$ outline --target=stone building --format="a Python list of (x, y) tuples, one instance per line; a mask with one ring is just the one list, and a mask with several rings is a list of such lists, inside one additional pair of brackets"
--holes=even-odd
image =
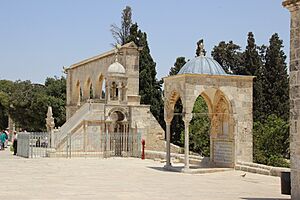
[(283, 0), (283, 6), (290, 10), (291, 15), (290, 34), (290, 137), (291, 171), (291, 186), (292, 200), (300, 200), (300, 0)]
[[(204, 49), (202, 49), (200, 56), (190, 60), (184, 65), (177, 75), (164, 78), (164, 92), (165, 102), (164, 107), (166, 127), (167, 151), (166, 161), (167, 160), (166, 168), (171, 167), (170, 158), (170, 125), (174, 115), (174, 108), (176, 101), (180, 98), (183, 105), (183, 110), (182, 115), (185, 127), (185, 163), (184, 170), (189, 172), (189, 125), (193, 115), (192, 111), (196, 100), (199, 95), (203, 97), (208, 107), (208, 115), (211, 121), (210, 140), (210, 165), (220, 167), (234, 167), (238, 161), (252, 162), (253, 155), (252, 125), (253, 127), (252, 106), (253, 76), (239, 76), (226, 74), (218, 62), (211, 58), (204, 56)], [(203, 48), (203, 44), (200, 44), (200, 48)]]
[(100, 55), (84, 60), (65, 69), (67, 76), (67, 102), (66, 111), (67, 121), (54, 135), (54, 145), (57, 151), (63, 151), (72, 143), (72, 151), (89, 153), (94, 152), (105, 151), (115, 145), (114, 151), (117, 156), (129, 150), (130, 142), (134, 139), (138, 148), (140, 148), (140, 139), (146, 139), (146, 150), (165, 150), (164, 131), (159, 124), (150, 111), (150, 105), (140, 105), (139, 86), (139, 48), (132, 42), (131, 42)]

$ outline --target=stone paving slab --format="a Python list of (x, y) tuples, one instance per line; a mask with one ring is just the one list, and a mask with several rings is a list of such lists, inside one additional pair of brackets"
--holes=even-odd
[(1, 176), (0, 189), (1, 199), (10, 200), (20, 199), (21, 200), (85, 200), (100, 199), (117, 200), (138, 199), (153, 200), (157, 199), (162, 200), (250, 200), (285, 200), (290, 199), (290, 196), (280, 194), (280, 178), (248, 173), (245, 177), (240, 176), (245, 172), (237, 171), (231, 171), (203, 174), (186, 174), (174, 172), (167, 172), (162, 170), (164, 163), (151, 160), (145, 160), (130, 158), (112, 158), (108, 159), (88, 158), (74, 158), (70, 159), (62, 158), (48, 158), (26, 159), (13, 156), (7, 149), (6, 151), (0, 151), (0, 178)]

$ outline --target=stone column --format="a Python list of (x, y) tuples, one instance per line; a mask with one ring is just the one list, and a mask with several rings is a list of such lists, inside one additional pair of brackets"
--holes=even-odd
[(128, 91), (127, 87), (124, 87), (123, 90), (124, 101), (128, 102), (127, 101), (127, 89)]
[(186, 172), (190, 171), (189, 164), (189, 125), (192, 118), (192, 114), (190, 113), (185, 113), (185, 114), (183, 118), (184, 123), (185, 127), (185, 142), (184, 146), (185, 150), (185, 156), (184, 167), (183, 172)]
[(122, 98), (122, 86), (120, 82), (117, 87), (118, 87), (118, 101), (121, 102)]
[(170, 121), (166, 121), (166, 163), (165, 168), (167, 168), (171, 167), (171, 156), (170, 145), (171, 147), (170, 142), (170, 127), (171, 123)]
[(109, 82), (106, 86), (106, 95), (105, 93), (107, 101), (110, 101), (110, 87)]
[(283, 5), (291, 12), (290, 39), (290, 146), (291, 168), (291, 194), (292, 200), (300, 200), (300, 0), (284, 0)]

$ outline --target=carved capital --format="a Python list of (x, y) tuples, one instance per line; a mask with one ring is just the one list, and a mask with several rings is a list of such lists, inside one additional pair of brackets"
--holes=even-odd
[(193, 116), (192, 113), (184, 113), (183, 118), (184, 123), (187, 124), (185, 123), (190, 123), (190, 121), (191, 121)]

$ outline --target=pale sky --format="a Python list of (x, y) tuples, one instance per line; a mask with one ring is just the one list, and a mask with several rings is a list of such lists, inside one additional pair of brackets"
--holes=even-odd
[(276, 31), (284, 42), (284, 50), (288, 56), (289, 50), (289, 12), (281, 6), (282, 0), (195, 0), (188, 1), (154, 0), (149, 1), (143, 0), (136, 1), (118, 0), (30, 0), (24, 1), (18, 0), (0, 0), (0, 79), (17, 80), (30, 80), (36, 83), (44, 83), (45, 77), (62, 76), (62, 66), (68, 66), (82, 60), (102, 53), (111, 49), (111, 45), (114, 41), (109, 30), (112, 23), (120, 24), (122, 10), (128, 5), (132, 7), (133, 13), (133, 21), (137, 22), (142, 31), (147, 32), (151, 54), (157, 65), (157, 78), (166, 76), (178, 56), (184, 56), (191, 59), (195, 54), (196, 43), (200, 38), (204, 38), (205, 46), (209, 56), (212, 48), (223, 40), (227, 41), (232, 40), (244, 48), (246, 44), (247, 34), (251, 30), (254, 34), (258, 45), (268, 44), (270, 36)]

